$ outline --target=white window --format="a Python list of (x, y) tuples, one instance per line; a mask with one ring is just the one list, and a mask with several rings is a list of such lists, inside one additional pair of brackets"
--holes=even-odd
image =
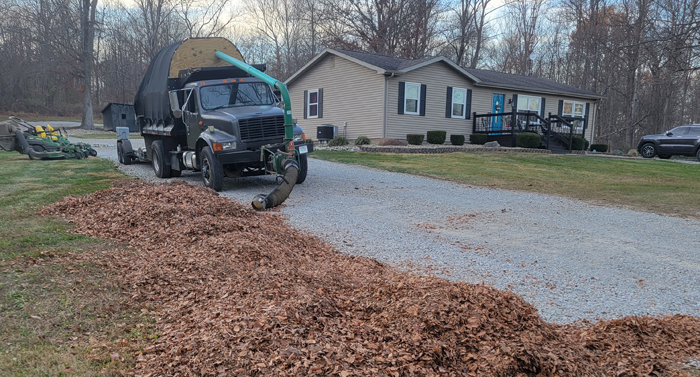
[(404, 113), (406, 114), (419, 115), (419, 107), (420, 99), (421, 85), (416, 83), (410, 83), (406, 82), (405, 85)]
[(537, 114), (541, 116), (540, 111), (541, 97), (536, 97), (523, 95), (519, 95), (517, 99), (518, 100), (517, 107), (517, 111), (533, 111), (537, 113)]
[(467, 91), (466, 89), (456, 88), (452, 88), (452, 118), (460, 118), (464, 119), (465, 118)]
[(319, 96), (319, 89), (308, 90), (307, 97), (307, 118), (318, 118)]
[(563, 104), (562, 116), (567, 117), (584, 117), (585, 106), (584, 102), (571, 101), (565, 100)]

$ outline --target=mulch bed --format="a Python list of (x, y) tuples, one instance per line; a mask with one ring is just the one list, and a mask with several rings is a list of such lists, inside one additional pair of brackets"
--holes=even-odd
[(42, 211), (75, 221), (77, 233), (127, 242), (138, 252), (115, 254), (110, 263), (119, 271), (132, 299), (153, 310), (159, 335), (139, 356), (134, 375), (154, 376), (159, 375), (304, 376), (310, 375), (361, 376), (605, 376), (684, 375), (678, 364), (700, 356), (700, 319), (684, 315), (663, 318), (635, 317), (583, 325), (557, 325), (544, 322), (533, 307), (515, 294), (487, 286), (456, 282), (405, 272), (370, 259), (345, 255), (318, 239), (295, 230), (277, 213), (260, 213), (221, 197), (209, 189), (178, 182), (158, 185), (136, 181), (120, 181), (112, 187), (84, 197), (68, 197)]

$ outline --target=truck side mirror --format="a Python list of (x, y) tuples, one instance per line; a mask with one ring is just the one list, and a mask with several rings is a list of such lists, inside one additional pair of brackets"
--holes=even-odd
[(279, 102), (282, 99), (281, 92), (279, 89), (273, 88), (273, 93), (277, 98)]
[(170, 91), (169, 94), (170, 106), (173, 114), (175, 118), (181, 118), (182, 116), (182, 109), (180, 106), (177, 91)]

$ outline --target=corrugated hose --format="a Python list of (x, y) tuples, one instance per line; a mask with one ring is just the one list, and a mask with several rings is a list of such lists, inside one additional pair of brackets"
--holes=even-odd
[(292, 157), (284, 161), (284, 175), (281, 177), (282, 181), (269, 195), (261, 194), (258, 195), (253, 199), (252, 204), (253, 208), (260, 211), (277, 206), (284, 202), (287, 199), (296, 183), (299, 172), (299, 168), (297, 163)]

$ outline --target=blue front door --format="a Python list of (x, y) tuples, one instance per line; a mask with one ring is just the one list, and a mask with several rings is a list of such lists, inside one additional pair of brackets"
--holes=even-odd
[[(504, 104), (505, 94), (493, 94), (492, 107), (492, 113), (502, 113), (504, 108)], [(496, 117), (491, 117), (491, 130), (502, 130), (502, 116)]]

